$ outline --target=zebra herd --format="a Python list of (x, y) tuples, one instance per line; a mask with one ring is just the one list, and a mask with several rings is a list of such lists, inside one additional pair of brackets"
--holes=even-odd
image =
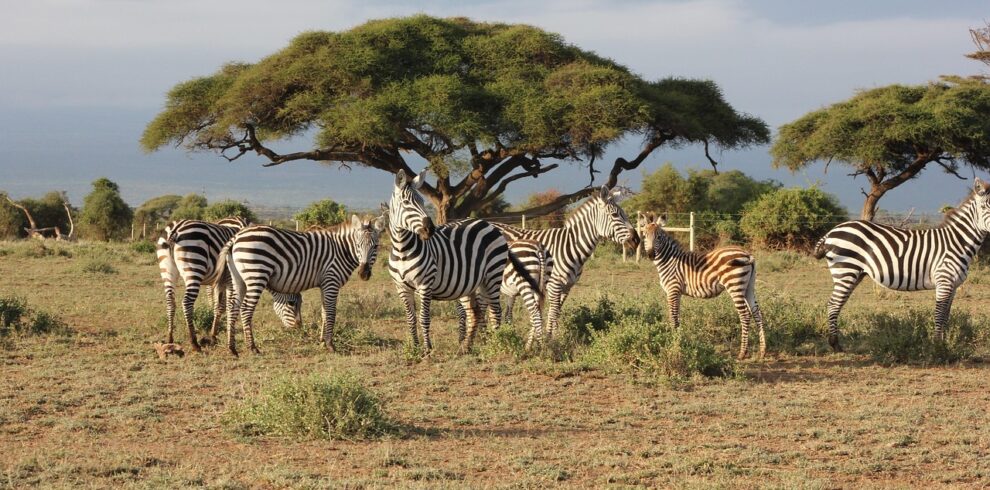
[[(220, 319), (227, 313), (228, 350), (236, 356), (234, 328), (240, 322), (248, 348), (258, 353), (253, 336), (253, 315), (263, 290), (271, 291), (276, 315), (290, 328), (301, 324), (301, 292), (315, 287), (321, 290), (323, 318), (321, 340), (331, 352), (339, 292), (356, 268), (362, 280), (369, 280), (382, 234), (386, 229), (391, 243), (387, 268), (403, 303), (411, 340), (428, 355), (433, 347), (429, 326), (431, 301), (458, 301), (460, 352), (470, 349), (475, 334), (489, 324), (497, 329), (504, 318), (499, 293), (508, 296), (506, 313), (510, 313), (515, 296), (522, 296), (532, 324), (526, 346), (552, 338), (559, 325), (561, 308), (599, 242), (605, 238), (623, 246), (639, 247), (641, 240), (655, 266), (667, 300), (670, 320), (676, 328), (680, 322), (680, 297), (713, 298), (727, 290), (739, 315), (741, 327), (740, 359), (748, 354), (749, 327), (755, 322), (759, 335), (758, 355), (763, 358), (766, 348), (764, 319), (755, 295), (756, 275), (754, 255), (739, 247), (723, 247), (703, 254), (685, 250), (663, 230), (665, 216), (648, 215), (633, 226), (608, 187), (598, 189), (568, 217), (562, 227), (534, 231), (472, 218), (435, 226), (419, 193), (426, 171), (413, 178), (401, 171), (396, 175), (390, 200), (382, 205), (383, 215), (364, 222), (358, 218), (332, 228), (299, 232), (249, 224), (237, 217), (213, 223), (185, 219), (169, 223), (157, 243), (157, 255), (165, 290), (169, 344), (174, 341), (175, 288), (180, 280), (186, 285), (182, 304), (192, 349), (200, 350), (192, 320), (193, 306), (202, 286), (209, 286), (215, 315), (208, 339), (215, 342)], [(843, 305), (865, 275), (887, 288), (907, 291), (936, 290), (935, 335), (942, 339), (955, 290), (966, 278), (970, 263), (990, 231), (990, 185), (976, 178), (973, 191), (937, 228), (910, 230), (856, 220), (840, 223), (816, 244), (813, 256), (826, 259), (834, 284), (828, 307), (828, 342), (838, 352), (838, 315)], [(544, 329), (542, 310), (545, 304), (547, 321)]]

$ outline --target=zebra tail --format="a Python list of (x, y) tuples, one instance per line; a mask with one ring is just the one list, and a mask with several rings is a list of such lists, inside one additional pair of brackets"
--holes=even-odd
[(226, 283), (224, 280), (228, 276), (233, 282), (235, 288), (242, 280), (238, 272), (229, 259), (232, 253), (232, 247), (235, 239), (231, 238), (220, 251), (217, 258), (217, 262), (215, 268), (216, 271), (222, 271), (226, 268), (228, 273), (220, 272), (218, 278), (218, 286)]
[(813, 254), (816, 259), (820, 260), (825, 256), (829, 249), (826, 245), (826, 240), (828, 236), (826, 233), (816, 244), (814, 248)]
[(525, 267), (511, 250), (509, 250), (508, 255), (510, 261), (518, 274), (538, 293), (540, 292), (540, 286), (539, 282), (529, 274)]

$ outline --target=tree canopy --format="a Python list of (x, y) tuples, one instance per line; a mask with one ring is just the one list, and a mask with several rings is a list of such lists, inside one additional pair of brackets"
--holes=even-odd
[(134, 213), (123, 200), (120, 195), (118, 185), (106, 178), (100, 178), (93, 182), (93, 190), (84, 199), (80, 221), (87, 236), (93, 239), (102, 240), (121, 239), (126, 236)]
[(257, 217), (253, 211), (245, 204), (234, 200), (228, 199), (216, 202), (206, 207), (202, 213), (202, 219), (208, 221), (217, 221), (231, 217), (239, 217), (247, 219), (250, 222), (257, 222)]
[(955, 175), (963, 164), (985, 169), (990, 168), (990, 84), (976, 79), (947, 79), (920, 86), (893, 85), (860, 92), (848, 100), (811, 112), (792, 122), (781, 126), (777, 140), (771, 149), (774, 166), (798, 170), (816, 161), (836, 161), (852, 168), (852, 176), (865, 175), (870, 185), (869, 191), (862, 190), (866, 197), (861, 215), (862, 219), (871, 220), (875, 215), (878, 201), (884, 194), (916, 176), (928, 165), (934, 164)]
[[(414, 174), (406, 159), (413, 154), (425, 160), (438, 180), (421, 190), (437, 207), (439, 220), (463, 217), (499, 198), (511, 182), (555, 170), (561, 161), (584, 162), (593, 178), (595, 161), (607, 146), (630, 134), (643, 137), (641, 151), (630, 159), (617, 158), (608, 174), (607, 184), (614, 185), (620, 172), (635, 168), (659, 146), (695, 143), (733, 148), (769, 141), (769, 132), (762, 120), (736, 111), (725, 100), (718, 86), (712, 81), (671, 78), (648, 82), (614, 62), (569, 44), (558, 35), (531, 26), (476, 22), (462, 18), (442, 19), (423, 15), (372, 21), (343, 32), (314, 31), (300, 34), (287, 47), (255, 63), (229, 63), (212, 75), (181, 82), (168, 93), (164, 110), (146, 127), (140, 143), (149, 152), (167, 145), (217, 152), (232, 160), (252, 152), (268, 160), (267, 166), (302, 160), (364, 165), (394, 173), (402, 170)], [(315, 134), (312, 148), (288, 153), (276, 152), (271, 143), (306, 134)], [(591, 193), (591, 186), (562, 196), (543, 211), (556, 209)]]
[(671, 163), (667, 163), (654, 172), (644, 175), (641, 191), (623, 203), (623, 207), (630, 211), (683, 213), (709, 211), (718, 213), (737, 214), (741, 212), (745, 204), (768, 192), (778, 189), (780, 184), (772, 180), (758, 181), (737, 170), (719, 173), (709, 169), (704, 170), (688, 169), (686, 178), (674, 168)]
[(299, 222), (304, 228), (311, 226), (327, 227), (341, 223), (346, 219), (346, 210), (344, 206), (330, 199), (324, 199), (312, 203), (306, 208), (294, 216), (293, 219)]

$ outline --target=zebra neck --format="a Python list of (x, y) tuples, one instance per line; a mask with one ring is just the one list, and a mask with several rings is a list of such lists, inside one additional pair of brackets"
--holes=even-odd
[(963, 246), (969, 256), (975, 255), (976, 251), (981, 247), (987, 236), (987, 233), (980, 230), (976, 224), (977, 214), (973, 201), (969, 200), (958, 211), (947, 217), (946, 222), (941, 229), (947, 230), (957, 238)]
[(579, 223), (575, 226), (566, 226), (562, 228), (566, 243), (570, 244), (571, 250), (574, 257), (583, 263), (593, 254), (596, 247), (603, 237), (594, 229), (593, 225), (589, 221), (586, 228)]
[(392, 243), (390, 256), (395, 258), (402, 259), (412, 252), (421, 248), (416, 245), (423, 240), (410, 231), (397, 228), (390, 226), (389, 231), (390, 240)]
[(659, 249), (655, 251), (654, 259), (659, 264), (666, 263), (675, 260), (691, 260), (694, 255), (692, 252), (684, 250), (673, 239), (669, 239), (660, 245)]

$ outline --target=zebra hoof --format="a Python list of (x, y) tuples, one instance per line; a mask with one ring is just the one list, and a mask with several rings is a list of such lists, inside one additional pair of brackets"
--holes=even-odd
[(746, 359), (748, 356), (748, 352), (740, 352), (737, 356), (737, 360), (741, 361)]
[(833, 351), (837, 353), (843, 352), (843, 349), (840, 343), (839, 344), (838, 336), (828, 336), (828, 342)]
[(323, 344), (328, 353), (334, 354), (337, 352), (335, 346), (332, 342), (327, 342)]
[(231, 345), (228, 349), (228, 350), (232, 356), (236, 358), (239, 357), (238, 351), (232, 346)]
[(258, 355), (262, 355), (262, 353), (256, 346), (252, 346), (251, 349), (250, 349), (253, 354)]

